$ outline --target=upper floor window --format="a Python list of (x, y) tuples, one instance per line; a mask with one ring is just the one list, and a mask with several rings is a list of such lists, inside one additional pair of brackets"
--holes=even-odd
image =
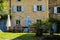
[(54, 7), (54, 11), (55, 15), (56, 13), (60, 13), (60, 7)]
[(60, 13), (60, 7), (57, 7), (57, 13)]
[(38, 0), (36, 1), (40, 1), (42, 0)]
[(45, 5), (34, 5), (34, 10), (35, 12), (40, 11), (45, 11)]
[(13, 12), (24, 12), (24, 5), (19, 5), (21, 6), (14, 5), (13, 8)]
[(20, 12), (21, 10), (21, 6), (17, 6), (17, 11)]
[(42, 11), (42, 6), (37, 6), (37, 11)]
[(20, 1), (22, 0), (18, 0), (16, 1)]

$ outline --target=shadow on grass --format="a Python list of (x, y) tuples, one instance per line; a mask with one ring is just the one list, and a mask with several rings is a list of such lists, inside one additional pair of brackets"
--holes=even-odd
[(56, 35), (52, 36), (48, 36), (43, 38), (42, 40), (60, 40), (60, 36)]
[(39, 40), (39, 37), (35, 37), (35, 34), (25, 34), (23, 35), (13, 39), (11, 40)]
[(60, 36), (56, 35), (51, 36), (47, 35), (45, 35), (41, 37), (36, 37), (35, 34), (27, 33), (21, 36), (19, 36), (11, 40), (60, 40)]

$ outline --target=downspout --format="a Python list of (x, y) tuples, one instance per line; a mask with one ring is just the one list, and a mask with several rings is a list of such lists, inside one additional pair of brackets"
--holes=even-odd
[(9, 0), (9, 13), (11, 16), (11, 0)]

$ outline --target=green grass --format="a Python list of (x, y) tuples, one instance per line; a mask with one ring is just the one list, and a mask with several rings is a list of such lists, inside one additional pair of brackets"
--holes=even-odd
[(35, 33), (9, 33), (5, 32), (7, 33), (1, 32), (0, 33), (0, 40), (14, 40), (18, 39), (27, 40), (38, 40), (38, 37), (35, 37)]
[[(35, 37), (35, 33), (9, 33), (7, 32), (3, 33), (5, 32), (0, 32), (0, 40), (15, 40), (19, 39), (26, 40), (37, 40), (41, 38)], [(48, 33), (43, 33), (43, 35), (51, 35)], [(53, 35), (59, 35), (60, 37), (60, 34), (53, 33), (55, 34)]]

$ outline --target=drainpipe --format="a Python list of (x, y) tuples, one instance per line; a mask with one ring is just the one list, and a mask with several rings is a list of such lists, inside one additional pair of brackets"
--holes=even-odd
[(9, 14), (11, 14), (11, 0), (9, 0)]
[[(57, 0), (56, 1), (56, 8), (57, 6)], [(57, 14), (55, 14), (55, 15), (57, 19)]]

